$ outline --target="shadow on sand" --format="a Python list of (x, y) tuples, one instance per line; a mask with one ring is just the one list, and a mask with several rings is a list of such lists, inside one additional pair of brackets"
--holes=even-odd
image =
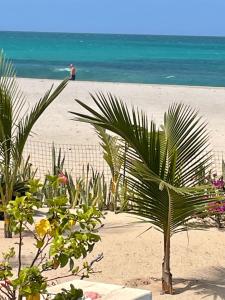
[[(223, 300), (225, 300), (225, 268), (214, 268), (208, 269), (205, 273), (208, 278), (205, 279), (201, 278), (202, 279), (190, 278), (186, 279), (182, 278), (173, 278), (173, 283), (174, 293), (175, 299), (179, 299), (179, 294), (181, 299), (191, 299), (192, 295), (197, 295), (198, 299)], [(154, 293), (159, 294), (161, 287), (161, 279), (153, 277), (145, 277), (141, 278), (137, 278), (125, 282), (125, 286), (136, 288), (150, 289)], [(174, 298), (171, 294), (171, 300)], [(161, 299), (163, 300), (163, 294)]]
[[(192, 291), (197, 295), (199, 295), (199, 299), (206, 299), (209, 297), (214, 300), (225, 300), (225, 268), (220, 267), (222, 268), (213, 268), (208, 271), (209, 278), (207, 279), (187, 279), (175, 278), (173, 279), (175, 292), (176, 295), (184, 293), (186, 291)], [(182, 287), (178, 286), (182, 285)]]

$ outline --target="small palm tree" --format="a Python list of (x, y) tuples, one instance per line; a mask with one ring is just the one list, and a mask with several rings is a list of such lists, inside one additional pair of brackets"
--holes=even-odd
[(111, 200), (109, 204), (111, 206), (110, 208), (116, 212), (117, 208), (117, 204), (119, 196), (119, 190), (118, 192), (120, 180), (120, 174), (123, 162), (120, 157), (120, 153), (122, 152), (122, 147), (119, 143), (118, 136), (112, 136), (108, 134), (104, 128), (97, 126), (95, 126), (96, 131), (101, 140), (101, 145), (104, 151), (103, 157), (108, 165), (110, 169), (111, 175), (110, 192), (110, 196)]
[(202, 178), (196, 177), (196, 170), (203, 165), (207, 168), (211, 157), (207, 151), (208, 143), (208, 135), (206, 131), (206, 125), (198, 116), (197, 112), (188, 106), (181, 104), (174, 104), (170, 106), (168, 111), (164, 117), (164, 126), (158, 131), (156, 125), (152, 120), (149, 124), (146, 114), (133, 108), (130, 113), (125, 103), (110, 94), (106, 96), (102, 93), (91, 96), (99, 110), (97, 111), (78, 100), (76, 101), (89, 112), (89, 115), (71, 112), (76, 115), (76, 120), (93, 124), (102, 127), (115, 133), (122, 137), (129, 146), (126, 156), (126, 167), (128, 175), (127, 180), (128, 186), (132, 192), (132, 198), (131, 198), (133, 213), (145, 218), (159, 230), (163, 233), (164, 247), (164, 256), (162, 266), (162, 288), (163, 292), (173, 294), (172, 281), (172, 276), (170, 268), (170, 246), (171, 236), (176, 233), (187, 229), (186, 222), (192, 218), (194, 214), (204, 209), (205, 205), (207, 201), (204, 196), (204, 192), (196, 187)]
[[(22, 162), (22, 156), (24, 147), (34, 125), (38, 119), (48, 106), (50, 105), (66, 86), (68, 80), (64, 80), (54, 91), (53, 86), (46, 92), (42, 99), (39, 100), (33, 108), (28, 111), (25, 99), (17, 84), (15, 76), (15, 71), (11, 63), (5, 59), (3, 52), (1, 52), (0, 55), (0, 172), (4, 179), (5, 186), (0, 185), (0, 189), (1, 201), (4, 207), (5, 207), (12, 198), (14, 186), (17, 179), (19, 170)], [(6, 210), (4, 219), (5, 221), (5, 237), (11, 237), (10, 226), (10, 221)]]

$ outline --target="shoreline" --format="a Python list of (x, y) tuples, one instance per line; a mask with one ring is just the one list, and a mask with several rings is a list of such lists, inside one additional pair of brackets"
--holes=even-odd
[[(216, 89), (220, 89), (225, 90), (225, 85), (224, 87), (220, 86), (216, 86), (192, 85), (170, 84), (156, 83), (141, 83), (133, 82), (135, 83), (129, 82), (119, 82), (105, 81), (101, 81), (79, 80), (75, 80), (75, 82), (84, 83), (89, 83), (87, 84), (96, 83), (108, 84), (125, 85), (136, 85), (151, 86), (155, 87), (159, 86), (166, 87), (173, 87), (180, 88), (178, 87), (184, 88), (186, 87), (189, 88)], [(28, 80), (53, 81), (60, 82), (64, 80), (66, 78), (59, 79), (39, 78), (21, 77), (17, 77), (17, 80), (24, 79), (24, 80)]]

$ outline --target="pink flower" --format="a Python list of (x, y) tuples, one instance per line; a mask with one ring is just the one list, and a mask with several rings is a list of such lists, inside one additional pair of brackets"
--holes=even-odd
[(58, 176), (58, 179), (61, 184), (67, 184), (68, 183), (68, 179), (65, 174), (64, 175), (62, 171)]
[(224, 213), (225, 211), (225, 203), (222, 203), (218, 201), (216, 202), (212, 202), (208, 204), (208, 210), (213, 213)]
[(100, 299), (101, 297), (98, 293), (94, 292), (85, 292), (85, 297), (87, 297), (91, 299), (91, 300)]
[(212, 182), (213, 186), (218, 189), (223, 189), (224, 187), (225, 182), (224, 181), (222, 176), (221, 178), (217, 179), (213, 179)]

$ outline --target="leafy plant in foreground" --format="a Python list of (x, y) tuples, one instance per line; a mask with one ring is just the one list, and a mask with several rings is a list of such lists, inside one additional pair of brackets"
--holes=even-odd
[[(10, 201), (7, 208), (8, 213), (11, 219), (12, 232), (19, 235), (18, 249), (17, 253), (13, 247), (3, 256), (4, 260), (0, 264), (0, 295), (6, 295), (8, 300), (22, 300), (23, 296), (27, 297), (27, 300), (38, 299), (41, 294), (46, 294), (48, 283), (60, 278), (72, 276), (77, 276), (88, 277), (92, 270), (92, 261), (90, 264), (85, 260), (82, 266), (75, 262), (79, 259), (85, 259), (88, 253), (92, 251), (95, 245), (100, 239), (97, 233), (97, 227), (100, 223), (101, 214), (96, 208), (83, 205), (75, 213), (71, 213), (67, 205), (68, 201), (67, 197), (61, 196), (57, 196), (46, 200), (48, 210), (41, 219), (35, 221), (35, 209), (41, 209), (44, 203), (34, 196), (40, 187), (38, 180), (31, 182), (30, 190), (25, 196), (17, 197), (14, 201)], [(33, 237), (35, 250), (32, 258), (30, 262), (24, 262), (22, 254), (23, 246), (26, 241), (24, 237), (26, 231)], [(61, 277), (57, 276), (51, 278), (47, 277), (48, 271), (53, 271), (64, 267), (68, 268)], [(11, 261), (17, 254), (18, 264), (17, 268), (12, 268)]]
[[(46, 109), (56, 98), (66, 86), (68, 80), (64, 80), (54, 91), (52, 86), (38, 102), (31, 109), (27, 110), (25, 98), (20, 90), (19, 90), (15, 75), (15, 71), (11, 63), (6, 60), (2, 51), (0, 54), (0, 132), (0, 172), (4, 178), (3, 180), (5, 184), (4, 187), (0, 184), (0, 196), (3, 207), (5, 208), (12, 199), (14, 187), (21, 166), (24, 147), (35, 123)], [(10, 220), (6, 209), (5, 211), (5, 237), (11, 237)]]
[(62, 292), (57, 294), (53, 299), (54, 300), (77, 300), (82, 298), (83, 296), (83, 291), (80, 289), (76, 289), (71, 283), (70, 288), (70, 290), (62, 289)]

